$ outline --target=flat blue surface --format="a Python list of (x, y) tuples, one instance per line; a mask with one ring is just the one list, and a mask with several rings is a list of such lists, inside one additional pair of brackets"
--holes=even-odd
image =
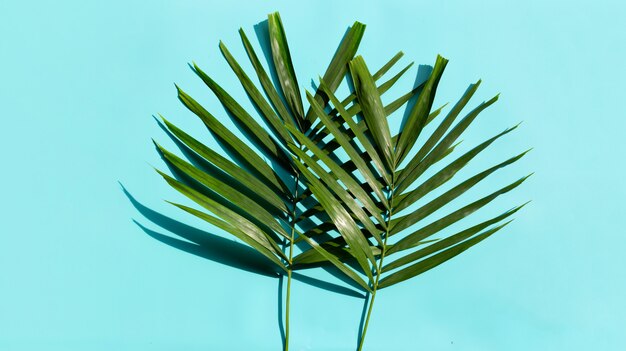
[[(280, 350), (281, 344), (277, 312), (278, 281), (182, 252), (149, 237), (132, 219), (161, 234), (168, 234), (139, 213), (123, 193), (118, 181), (142, 204), (165, 215), (210, 232), (217, 232), (161, 200), (181, 200), (150, 167), (164, 167), (149, 138), (172, 145), (150, 116), (159, 113), (212, 144), (201, 125), (175, 98), (175, 81), (230, 124), (217, 101), (186, 66), (193, 59), (239, 99), (246, 97), (219, 53), (217, 43), (221, 38), (251, 73), (237, 35), (240, 25), (255, 40), (253, 26), (274, 10), (281, 11), (301, 85), (322, 74), (344, 31), (356, 19), (368, 25), (360, 52), (372, 67), (378, 67), (400, 49), (406, 53), (403, 63), (432, 64), (438, 52), (450, 59), (435, 103), (454, 102), (471, 82), (484, 79), (474, 105), (501, 91), (501, 99), (464, 135), (463, 150), (522, 120), (522, 127), (473, 163), (474, 172), (528, 147), (536, 148), (525, 159), (468, 196), (468, 200), (530, 171), (537, 172), (520, 190), (503, 197), (483, 212), (485, 216), (530, 199), (534, 200), (507, 229), (445, 265), (379, 294), (368, 334), (366, 350), (624, 350), (626, 314), (624, 203), (626, 192), (624, 92), (626, 52), (624, 42), (626, 6), (620, 1), (448, 1), (444, 2), (386, 1), (264, 1), (250, 2), (170, 1), (74, 1), (0, 1), (0, 105), (2, 162), (0, 228), (0, 350)], [(354, 350), (362, 301), (297, 282), (293, 283), (292, 350)], [(408, 76), (400, 85), (409, 90), (414, 80)], [(316, 270), (312, 276), (330, 277)]]

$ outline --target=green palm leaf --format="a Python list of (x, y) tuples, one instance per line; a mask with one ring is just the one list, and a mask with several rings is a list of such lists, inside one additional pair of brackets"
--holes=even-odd
[(304, 129), (304, 114), (302, 100), (289, 49), (285, 33), (279, 13), (273, 13), (268, 16), (269, 35), (271, 51), (275, 69), (279, 78), (279, 82), (284, 96), (291, 111), (295, 119), (299, 123), (300, 129)]
[[(369, 215), (378, 214), (376, 203), (369, 201), (369, 213), (364, 212), (359, 201), (338, 187), (333, 189), (346, 200), (352, 199), (351, 208), (358, 216), (344, 210), (325, 187), (336, 178), (328, 178), (315, 189), (316, 198), (308, 198), (309, 207), (336, 204), (337, 211), (330, 211), (328, 216), (340, 219), (341, 226), (329, 223), (314, 229), (304, 230), (298, 220), (305, 209), (301, 203), (308, 186), (301, 180), (306, 177), (314, 178), (310, 170), (294, 162), (300, 156), (310, 159), (297, 145), (306, 135), (320, 131), (315, 129), (317, 114), (310, 108), (306, 114), (284, 27), (278, 13), (268, 15), (268, 33), (271, 59), (262, 63), (243, 30), (239, 31), (243, 46), (254, 70), (250, 76), (221, 41), (218, 48), (260, 115), (257, 119), (207, 73), (194, 63), (192, 69), (218, 99), (225, 109), (232, 122), (245, 132), (246, 139), (240, 138), (219, 118), (176, 85), (179, 100), (204, 123), (213, 137), (229, 152), (227, 158), (163, 118), (163, 123), (173, 138), (195, 156), (214, 168), (208, 170), (187, 161), (155, 142), (160, 153), (176, 177), (158, 171), (170, 186), (200, 207), (200, 209), (176, 203), (171, 203), (186, 212), (207, 222), (249, 245), (287, 274), (286, 324), (285, 349), (289, 344), (289, 328), (288, 317), (291, 276), (297, 241), (313, 243), (304, 234), (339, 230), (346, 237), (349, 245), (363, 248), (349, 253), (362, 265), (360, 271), (372, 274), (367, 268), (376, 259), (369, 243), (361, 234), (359, 225), (370, 222)], [(328, 85), (307, 98), (316, 102), (315, 108), (325, 109), (328, 101), (327, 91), (334, 93), (348, 71), (348, 64), (356, 53), (365, 29), (363, 24), (355, 22), (343, 38), (324, 75)], [(367, 283), (353, 270), (344, 269), (339, 260), (334, 261), (341, 266), (340, 270), (364, 289), (368, 289)], [(400, 54), (395, 56), (379, 70), (379, 78), (399, 60)], [(398, 80), (400, 75), (380, 87), (382, 94)], [(268, 75), (264, 64), (277, 73), (276, 85)], [(370, 234), (380, 238), (378, 228), (369, 224)], [(344, 97), (346, 104), (354, 102), (354, 97)], [(332, 150), (324, 153), (324, 157), (334, 157)], [(324, 256), (327, 261), (334, 262), (332, 257)], [(258, 80), (260, 87), (253, 81), (254, 75)], [(259, 123), (259, 117), (268, 128)], [(369, 195), (357, 192), (361, 197)]]
[(389, 126), (387, 122), (386, 115), (378, 89), (375, 85), (374, 80), (361, 56), (357, 56), (354, 60), (350, 62), (350, 70), (355, 91), (358, 100), (361, 107), (363, 116), (378, 149), (383, 155), (389, 169), (394, 169), (395, 161)]
[[(214, 138), (229, 154), (224, 156), (164, 118), (163, 123), (174, 139), (194, 156), (211, 166), (203, 167), (178, 156), (155, 141), (157, 149), (176, 177), (158, 171), (168, 184), (199, 208), (171, 202), (174, 206), (228, 233), (257, 251), (287, 276), (285, 350), (289, 345), (289, 305), (292, 271), (327, 264), (335, 267), (358, 287), (372, 295), (359, 349), (361, 349), (377, 291), (409, 279), (436, 267), (504, 228), (523, 205), (452, 234), (446, 234), (445, 229), (469, 216), (524, 182), (524, 177), (464, 205), (458, 205), (461, 196), (499, 170), (519, 161), (527, 152), (518, 154), (464, 180), (423, 204), (419, 203), (435, 190), (452, 183), (474, 158), (517, 127), (509, 128), (450, 161), (461, 136), (481, 112), (497, 100), (498, 96), (479, 105), (456, 122), (481, 83), (472, 84), (445, 116), (438, 119), (446, 105), (434, 109), (435, 95), (448, 60), (438, 55), (429, 78), (385, 105), (382, 97), (404, 77), (413, 63), (406, 65), (388, 79), (383, 79), (403, 56), (401, 51), (373, 73), (357, 52), (366, 26), (356, 21), (344, 36), (314, 92), (306, 91), (303, 99), (283, 24), (278, 13), (268, 14), (269, 59), (265, 63), (260, 60), (243, 29), (238, 31), (254, 73), (249, 75), (221, 41), (218, 48), (259, 115), (250, 112), (204, 70), (194, 63), (191, 69), (218, 99), (230, 119), (247, 137), (242, 139), (226, 125), (222, 116), (216, 116), (176, 85), (179, 101), (202, 121)], [(407, 105), (406, 119), (395, 136), (389, 128), (395, 112)], [(335, 94), (347, 74), (354, 91), (342, 99)], [(440, 169), (424, 180), (418, 181), (438, 164)], [(425, 135), (426, 125), (437, 123), (430, 135)], [(269, 77), (267, 69), (275, 74), (275, 83)]]
[[(518, 161), (528, 152), (523, 152), (470, 177), (415, 209), (414, 204), (436, 189), (452, 181), (471, 161), (499, 139), (517, 128), (512, 127), (481, 143), (442, 167), (425, 181), (417, 182), (425, 172), (435, 165), (444, 161), (457, 147), (459, 138), (480, 113), (497, 100), (498, 96), (480, 104), (454, 125), (455, 121), (476, 91), (480, 83), (472, 84), (460, 99), (418, 147), (416, 142), (423, 137), (424, 127), (435, 120), (444, 107), (433, 109), (436, 90), (448, 61), (439, 55), (428, 79), (392, 106), (388, 112), (383, 105), (380, 96), (382, 89), (374, 84), (375, 80), (361, 56), (357, 56), (350, 63), (350, 75), (354, 84), (355, 98), (352, 107), (336, 98), (324, 80), (320, 78), (320, 87), (333, 107), (330, 114), (307, 93), (309, 101), (320, 122), (317, 133), (306, 135), (292, 128), (288, 128), (304, 148), (291, 147), (295, 155), (294, 160), (303, 173), (312, 195), (320, 202), (306, 214), (325, 214), (330, 216), (310, 232), (321, 234), (305, 238), (312, 248), (296, 256), (294, 268), (305, 268), (321, 264), (326, 259), (336, 266), (340, 262), (348, 269), (355, 259), (369, 280), (367, 289), (372, 294), (359, 349), (362, 347), (376, 292), (421, 274), (447, 261), (502, 229), (522, 206), (453, 234), (447, 234), (444, 229), (468, 217), (502, 195), (517, 188), (528, 176), (519, 179), (426, 224), (421, 223), (445, 209), (454, 207), (460, 197), (495, 172)], [(417, 98), (398, 134), (392, 137), (388, 120), (392, 112), (404, 105), (413, 97)], [(340, 236), (328, 236), (332, 224), (351, 228), (348, 236), (345, 228), (338, 231)], [(363, 266), (364, 258), (373, 256), (375, 260), (368, 268)], [(365, 212), (355, 203), (361, 203), (370, 216), (364, 218)], [(320, 143), (325, 136), (333, 136), (330, 142)], [(358, 232), (366, 242), (354, 238)], [(413, 154), (402, 169), (403, 160)], [(370, 238), (376, 238), (376, 245), (369, 242)], [(394, 259), (384, 266), (384, 260)], [(422, 228), (414, 229), (417, 224), (422, 224)], [(372, 205), (377, 212), (372, 214)]]

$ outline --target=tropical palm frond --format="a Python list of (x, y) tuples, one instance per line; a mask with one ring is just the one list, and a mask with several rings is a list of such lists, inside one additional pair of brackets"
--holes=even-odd
[[(285, 229), (293, 226), (293, 213), (298, 202), (308, 198), (309, 191), (301, 181), (298, 186), (294, 184), (300, 173), (295, 164), (291, 147), (295, 141), (290, 131), (294, 130), (320, 140), (329, 133), (316, 121), (318, 115), (310, 108), (305, 114), (283, 26), (278, 13), (269, 14), (268, 27), (272, 57), (272, 61), (267, 63), (279, 76), (279, 85), (273, 84), (244, 31), (240, 30), (242, 42), (260, 84), (261, 90), (233, 56), (224, 43), (220, 42), (219, 47), (224, 57), (259, 113), (259, 117), (268, 125), (267, 129), (213, 79), (195, 63), (190, 67), (216, 96), (234, 122), (246, 132), (248, 140), (241, 139), (211, 113), (177, 85), (179, 100), (203, 122), (214, 138), (230, 151), (230, 158), (224, 156), (182, 130), (161, 115), (162, 122), (174, 138), (200, 158), (212, 165), (221, 172), (219, 177), (177, 156), (156, 142), (157, 148), (172, 169), (182, 177), (173, 178), (160, 171), (170, 185), (189, 198), (215, 215), (215, 211), (227, 210), (234, 211), (226, 221), (239, 231), (237, 237), (243, 229), (255, 228), (253, 232), (264, 235), (252, 238), (256, 248), (268, 239), (271, 243), (272, 261), (283, 260), (280, 269), (288, 269), (290, 264), (281, 251), (276, 248), (292, 241), (292, 236)], [(365, 27), (362, 23), (355, 22), (341, 42), (324, 75), (325, 87), (309, 97), (316, 102), (316, 107), (325, 108), (328, 102), (327, 91), (335, 92), (348, 70), (348, 62), (354, 57)], [(347, 108), (353, 116), (360, 112), (353, 93), (337, 105), (343, 110)], [(376, 72), (374, 80), (378, 80), (390, 70), (403, 55), (400, 51)], [(392, 78), (376, 87), (381, 95), (390, 89), (406, 71), (410, 64)], [(387, 107), (393, 111), (417, 93), (414, 89)], [(338, 148), (330, 142), (322, 146), (327, 154), (332, 154)], [(281, 176), (274, 165), (281, 165), (280, 171), (286, 171), (289, 177)], [(210, 210), (205, 206), (208, 200), (215, 202)], [(330, 111), (334, 121), (339, 119), (336, 111)], [(238, 221), (245, 222), (246, 227), (241, 227)], [(315, 202), (310, 208), (320, 208)], [(223, 219), (224, 213), (220, 212), (219, 218)], [(234, 223), (229, 223), (234, 218), (239, 219)], [(374, 212), (375, 207), (372, 203), (370, 209)], [(347, 137), (350, 142), (353, 135)]]
[[(278, 12), (268, 15), (267, 30), (269, 59), (263, 63), (242, 28), (239, 34), (253, 73), (247, 73), (223, 42), (218, 43), (220, 51), (254, 107), (254, 114), (248, 111), (208, 73), (193, 62), (191, 69), (216, 97), (234, 124), (243, 132), (244, 138), (234, 133), (213, 114), (177, 85), (178, 97), (182, 104), (202, 121), (213, 137), (227, 152), (227, 157), (190, 135), (162, 116), (162, 122), (172, 138), (202, 164), (178, 156), (155, 141), (156, 146), (174, 175), (157, 170), (170, 186), (193, 202), (198, 208), (177, 203), (173, 205), (242, 241), (268, 259), (280, 274), (287, 275), (285, 350), (289, 344), (289, 300), (292, 271), (325, 264), (333, 265), (356, 285), (372, 294), (360, 345), (361, 349), (376, 291), (414, 277), (443, 263), (502, 229), (522, 205), (452, 234), (446, 234), (445, 230), (521, 184), (527, 177), (523, 177), (428, 223), (422, 223), (497, 171), (519, 160), (526, 152), (513, 156), (467, 179), (422, 204), (429, 195), (449, 182), (478, 155), (518, 126), (507, 129), (451, 160), (460, 137), (481, 112), (498, 100), (498, 96), (482, 103), (458, 119), (481, 83), (472, 84), (445, 116), (442, 112), (447, 105), (433, 107), (437, 87), (448, 61), (439, 55), (431, 72), (425, 81), (385, 105), (382, 98), (414, 64), (407, 64), (386, 80), (382, 80), (404, 56), (400, 51), (373, 74), (361, 56), (356, 55), (366, 26), (356, 21), (344, 36), (314, 92), (301, 91), (282, 22)], [(406, 105), (405, 118), (397, 135), (391, 132), (389, 118)], [(351, 80), (352, 93), (340, 100), (336, 93), (345, 77)], [(430, 124), (431, 134), (423, 135)]]
[[(294, 138), (293, 133), (310, 136), (327, 157), (336, 158), (339, 144), (323, 141), (335, 125), (343, 131), (342, 143), (351, 143), (359, 134), (353, 134), (342, 126), (340, 115), (347, 113), (355, 117), (360, 111), (358, 97), (352, 94), (344, 98), (341, 103), (336, 102), (326, 122), (332, 123), (331, 127), (318, 122), (319, 111), (329, 107), (329, 91), (334, 94), (349, 71), (349, 62), (354, 58), (366, 26), (356, 21), (344, 36), (323, 76), (324, 86), (311, 94), (307, 93), (307, 100), (314, 104), (305, 111), (303, 101), (282, 22), (277, 12), (268, 16), (268, 33), (271, 60), (262, 63), (243, 29), (239, 30), (243, 46), (254, 72), (249, 75), (223, 42), (219, 42), (219, 49), (253, 105), (258, 116), (248, 111), (215, 80), (195, 63), (190, 65), (193, 72), (201, 79), (217, 98), (234, 124), (244, 132), (245, 139), (234, 133), (217, 117), (177, 85), (178, 97), (182, 104), (202, 121), (214, 138), (228, 153), (227, 157), (188, 134), (162, 115), (162, 122), (172, 138), (196, 159), (210, 167), (203, 167), (172, 152), (155, 141), (155, 146), (175, 176), (157, 170), (170, 186), (196, 204), (200, 209), (177, 203), (172, 204), (184, 211), (232, 235), (257, 251), (275, 265), (279, 274), (287, 274), (287, 316), (289, 307), (289, 290), (294, 262), (295, 244), (308, 238), (298, 236), (305, 226), (303, 213), (318, 213), (326, 204), (322, 198), (311, 197), (310, 185), (301, 181), (303, 169), (297, 157), (306, 156), (300, 148), (293, 146), (300, 142)], [(400, 52), (383, 65), (372, 77), (373, 88), (381, 95), (388, 91), (409, 68), (410, 64), (384, 83), (377, 83), (404, 55)], [(378, 204), (370, 200), (367, 213), (359, 211), (360, 205), (355, 202), (351, 208), (364, 220), (371, 215), (379, 216)], [(390, 113), (417, 94), (418, 90), (414, 89), (384, 107)], [(351, 245), (361, 244), (363, 249), (370, 245), (354, 230), (348, 240)], [(376, 252), (367, 252), (361, 261), (363, 268), (374, 261)], [(369, 227), (371, 234), (381, 239), (375, 227)], [(369, 161), (368, 155), (359, 155), (355, 159)], [(271, 79), (267, 68), (276, 75), (276, 83)], [(380, 180), (370, 179), (377, 190)], [(286, 348), (288, 345), (288, 323), (286, 323)], [(354, 189), (361, 189), (361, 184), (354, 183)], [(367, 125), (359, 122), (359, 127), (367, 129)]]
[[(362, 57), (358, 56), (349, 62), (349, 71), (354, 87), (354, 103), (349, 108), (334, 95), (332, 88), (321, 77), (319, 85), (333, 107), (330, 113), (307, 92), (307, 98), (319, 122), (315, 136), (307, 135), (290, 126), (286, 127), (299, 143), (289, 144), (298, 168), (304, 177), (310, 193), (320, 203), (305, 214), (321, 213), (323, 218), (316, 228), (300, 235), (311, 247), (294, 258), (294, 269), (300, 269), (323, 263), (331, 263), (372, 295), (363, 336), (366, 330), (376, 291), (409, 279), (440, 265), (502, 229), (524, 205), (519, 206), (478, 224), (449, 235), (444, 230), (482, 208), (499, 196), (517, 188), (528, 176), (523, 177), (427, 224), (422, 223), (436, 212), (446, 207), (493, 173), (521, 159), (528, 151), (516, 155), (464, 180), (450, 189), (415, 208), (418, 202), (448, 182), (474, 158), (497, 140), (514, 130), (517, 126), (507, 129), (448, 162), (426, 179), (418, 182), (427, 172), (448, 159), (458, 144), (457, 140), (482, 111), (497, 101), (498, 96), (480, 104), (455, 123), (481, 83), (473, 84), (435, 127), (430, 135), (422, 135), (426, 126), (441, 114), (442, 108), (433, 109), (435, 93), (448, 61), (439, 55), (429, 76), (418, 88), (413, 106), (407, 105), (406, 118), (397, 135), (392, 135), (388, 120), (391, 114), (409, 100), (401, 97), (391, 108), (383, 104), (380, 89)], [(333, 143), (320, 143), (319, 135), (331, 135)], [(345, 158), (330, 157), (329, 151), (342, 150)], [(419, 147), (418, 138), (425, 140)]]

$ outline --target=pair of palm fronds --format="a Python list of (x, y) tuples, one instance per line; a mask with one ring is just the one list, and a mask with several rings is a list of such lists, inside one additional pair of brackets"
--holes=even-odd
[[(412, 65), (406, 66), (390, 79), (380, 84), (381, 78), (395, 66), (403, 54), (398, 53), (373, 74), (361, 56), (355, 56), (366, 26), (356, 21), (344, 37), (314, 93), (306, 92), (307, 110), (302, 97), (279, 13), (269, 14), (267, 30), (271, 55), (268, 73), (243, 30), (238, 31), (260, 87), (255, 83), (221, 41), (219, 48), (263, 121), (265, 128), (212, 78), (194, 64), (193, 69), (220, 101), (230, 117), (250, 142), (242, 140), (195, 100), (178, 87), (179, 100), (202, 120), (216, 140), (228, 151), (229, 157), (223, 156), (163, 118), (164, 123), (173, 136), (203, 164), (191, 163), (156, 144), (176, 177), (159, 172), (171, 186), (200, 206), (203, 210), (176, 203), (177, 207), (235, 236), (271, 261), (287, 278), (285, 329), (285, 351), (289, 344), (289, 312), (292, 271), (323, 265), (332, 265), (370, 296), (368, 310), (359, 345), (361, 351), (377, 291), (416, 276), (441, 264), (500, 230), (523, 205), (455, 233), (445, 235), (444, 230), (521, 184), (527, 176), (424, 225), (424, 220), (453, 201), (494, 172), (520, 159), (525, 152), (503, 161), (463, 181), (437, 196), (426, 198), (429, 194), (449, 181), (475, 157), (498, 139), (516, 128), (509, 128), (449, 161), (461, 135), (480, 113), (497, 100), (497, 96), (480, 104), (455, 123), (481, 83), (473, 83), (444, 117), (439, 117), (444, 106), (432, 109), (438, 84), (448, 61), (439, 55), (430, 74), (424, 82), (386, 105), (380, 99)], [(387, 118), (406, 105), (405, 117), (398, 134), (392, 136)], [(335, 94), (346, 75), (354, 92), (341, 100)], [(426, 125), (437, 123), (430, 135), (423, 135)], [(418, 137), (426, 141), (417, 145)]]

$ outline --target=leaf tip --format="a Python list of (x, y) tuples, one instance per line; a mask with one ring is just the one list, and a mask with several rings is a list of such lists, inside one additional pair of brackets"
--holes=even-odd
[(506, 226), (515, 220), (515, 218), (511, 218), (511, 219), (503, 223), (500, 227), (501, 228), (505, 227)]
[(167, 180), (168, 177), (169, 179), (169, 176), (155, 166), (149, 164), (150, 167), (160, 175)]
[(352, 26), (354, 28), (360, 29), (361, 31), (365, 29), (366, 25), (366, 24), (363, 23), (357, 20), (357, 21), (354, 22)]
[(521, 208), (522, 208), (532, 202), (534, 200), (529, 200), (527, 201), (518, 207)]
[[(164, 123), (169, 126), (171, 124), (163, 115), (159, 114), (158, 113), (158, 117), (162, 120), (161, 121)], [(156, 117), (155, 118), (156, 120)], [(157, 120), (158, 122), (158, 119)]]

